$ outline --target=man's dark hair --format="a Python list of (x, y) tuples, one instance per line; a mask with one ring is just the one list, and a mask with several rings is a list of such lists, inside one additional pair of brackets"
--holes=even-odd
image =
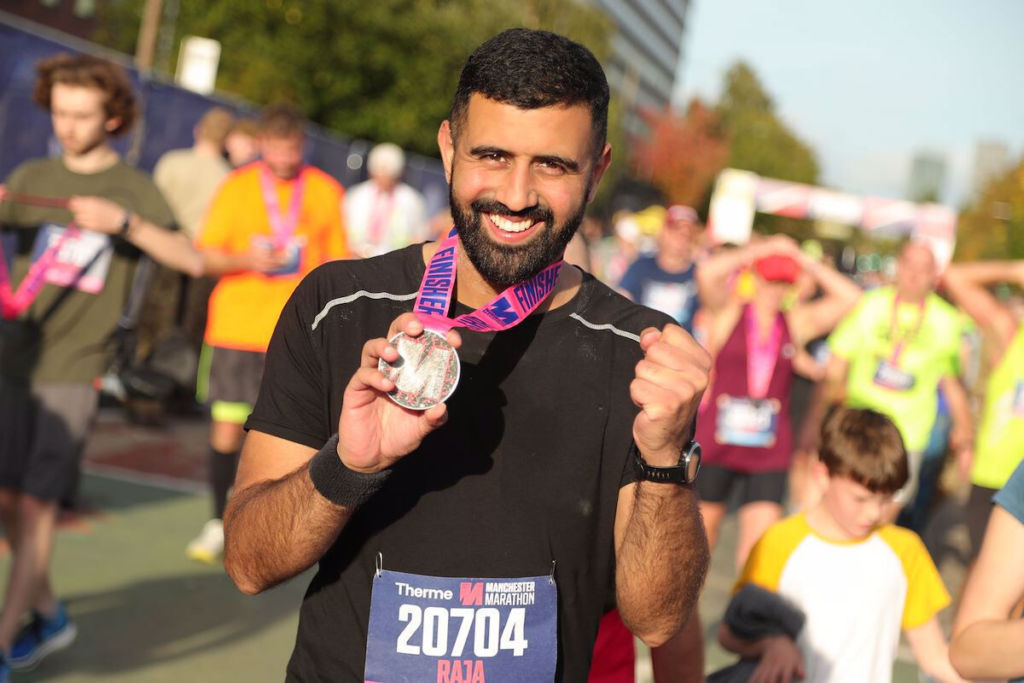
[(454, 141), (464, 121), (470, 98), (476, 92), (492, 100), (524, 109), (585, 104), (590, 110), (592, 122), (592, 136), (595, 154), (600, 154), (606, 141), (609, 97), (609, 87), (603, 70), (596, 58), (587, 48), (564, 37), (550, 32), (518, 28), (504, 31), (479, 46), (468, 59), (458, 82), (449, 119)]
[(261, 135), (273, 137), (292, 137), (304, 135), (305, 129), (305, 119), (302, 113), (298, 108), (290, 104), (282, 103), (269, 105), (262, 110), (258, 124), (258, 130)]

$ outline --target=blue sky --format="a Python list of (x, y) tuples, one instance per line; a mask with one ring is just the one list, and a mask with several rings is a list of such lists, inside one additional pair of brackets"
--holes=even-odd
[(969, 193), (975, 143), (983, 138), (1006, 142), (1014, 159), (1024, 152), (1024, 0), (859, 0), (844, 3), (837, 0), (693, 0), (675, 99), (685, 102), (694, 95), (717, 100), (724, 72), (740, 57), (752, 65), (775, 102), (778, 112), (818, 153), (825, 184), (847, 191), (902, 198), (906, 191), (912, 156), (917, 149), (939, 152), (948, 160), (944, 201), (958, 205)]

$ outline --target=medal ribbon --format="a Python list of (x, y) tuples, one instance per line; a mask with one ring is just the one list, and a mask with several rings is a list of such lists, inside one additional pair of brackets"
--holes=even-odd
[(747, 372), (748, 392), (751, 397), (757, 399), (766, 398), (778, 359), (783, 335), (782, 321), (777, 313), (771, 332), (767, 339), (762, 341), (753, 307), (748, 305), (744, 312), (744, 319), (747, 347)]
[(547, 267), (525, 282), (510, 287), (489, 303), (475, 311), (452, 319), (447, 317), (456, 278), (458, 243), (457, 234), (455, 228), (440, 245), (428, 264), (415, 302), (414, 311), (426, 327), (442, 334), (455, 327), (464, 327), (481, 332), (506, 330), (518, 324), (533, 312), (553, 291), (563, 264), (561, 260)]
[[(16, 290), (12, 291), (11, 279), (2, 245), (0, 242), (0, 313), (5, 320), (13, 320), (20, 316), (38, 296), (44, 284), (47, 273), (56, 261), (61, 250), (69, 239), (77, 239), (81, 231), (73, 225), (68, 225), (61, 236), (44, 250), (37, 260), (31, 266)], [(11, 193), (4, 200), (44, 207), (67, 208), (68, 199), (42, 197)]]
[[(890, 365), (895, 368), (899, 367), (900, 358), (905, 346), (905, 341), (908, 337), (911, 339), (915, 339), (919, 333), (923, 323), (927, 298), (925, 298), (919, 303), (917, 321), (912, 332), (908, 335), (902, 335), (894, 344), (893, 353), (890, 361)], [(900, 297), (897, 295), (894, 300), (891, 317), (891, 335), (894, 340), (898, 329), (898, 312), (900, 304)]]
[(266, 164), (261, 164), (260, 175), (261, 185), (264, 202), (268, 214), (268, 218), (274, 237), (273, 241), (276, 248), (281, 249), (285, 247), (296, 231), (300, 217), (305, 187), (305, 168), (300, 168), (298, 175), (294, 182), (287, 217), (282, 215), (273, 176)]

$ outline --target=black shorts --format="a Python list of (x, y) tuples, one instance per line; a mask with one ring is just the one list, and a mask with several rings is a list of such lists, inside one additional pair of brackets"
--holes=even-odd
[(701, 467), (696, 484), (701, 500), (710, 503), (726, 504), (730, 502), (730, 494), (737, 489), (739, 505), (757, 502), (770, 502), (782, 505), (785, 499), (788, 477), (788, 471), (774, 471), (755, 473), (745, 473), (718, 466), (709, 465)]
[(993, 503), (992, 499), (999, 489), (990, 489), (972, 484), (969, 497), (964, 510), (964, 515), (970, 541), (972, 546), (971, 557), (976, 558), (980, 552), (988, 521), (991, 514)]
[(0, 379), (0, 486), (47, 501), (65, 500), (74, 494), (79, 477), (80, 461), (87, 434), (94, 420), (98, 401), (97, 391), (88, 383), (77, 382), (43, 383), (32, 385), (8, 382)]
[(205, 398), (212, 403), (222, 402), (254, 405), (258, 397), (265, 361), (264, 353), (213, 346), (207, 346), (203, 352), (208, 355), (206, 362), (205, 377), (201, 377), (199, 384), (207, 389)]

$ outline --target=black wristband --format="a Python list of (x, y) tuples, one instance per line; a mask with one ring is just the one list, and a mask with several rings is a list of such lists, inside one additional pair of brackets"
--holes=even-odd
[(337, 451), (339, 439), (336, 433), (312, 459), (309, 465), (310, 478), (316, 490), (328, 500), (337, 505), (352, 508), (358, 507), (366, 502), (384, 483), (390, 475), (391, 470), (387, 469), (374, 473), (361, 473), (348, 469), (341, 460)]

